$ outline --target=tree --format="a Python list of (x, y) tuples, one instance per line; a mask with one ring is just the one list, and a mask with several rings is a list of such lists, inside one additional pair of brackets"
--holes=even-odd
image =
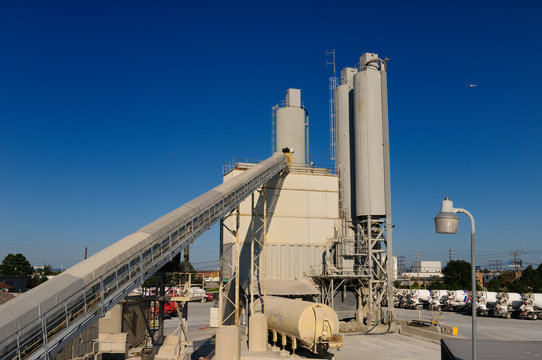
[(444, 275), (444, 282), (451, 288), (470, 288), (471, 284), (471, 264), (465, 261), (461, 260), (452, 260), (443, 268), (442, 272)]
[(35, 287), (48, 280), (48, 275), (52, 275), (53, 274), (52, 267), (51, 265), (45, 265), (41, 268), (39, 268), (35, 270), (34, 275), (29, 283), (29, 287)]
[(499, 278), (495, 278), (490, 281), (487, 286), (488, 291), (499, 292), (502, 290), (502, 286), (500, 282)]
[(0, 265), (0, 276), (24, 276), (28, 277), (32, 276), (33, 272), (33, 268), (24, 255), (19, 253), (17, 254), (9, 254), (5, 257)]
[(520, 279), (516, 279), (510, 283), (506, 286), (508, 292), (514, 292), (522, 294), (527, 292), (527, 287), (524, 281)]
[(448, 289), (448, 286), (440, 281), (433, 281), (428, 287), (429, 290), (444, 290)]

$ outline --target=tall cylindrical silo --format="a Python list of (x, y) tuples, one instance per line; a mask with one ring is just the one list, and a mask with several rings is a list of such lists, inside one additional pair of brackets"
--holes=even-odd
[(335, 93), (335, 109), (336, 139), (336, 160), (340, 183), (341, 199), (341, 214), (344, 213), (346, 220), (351, 220), (354, 206), (352, 185), (354, 176), (351, 170), (351, 164), (353, 160), (354, 143), (353, 130), (354, 107), (353, 100), (353, 76), (358, 70), (354, 68), (344, 68), (341, 73), (341, 85), (337, 86)]
[(281, 151), (286, 147), (293, 149), (293, 158), (292, 162), (295, 164), (306, 164), (306, 135), (305, 110), (301, 105), (300, 90), (296, 89), (288, 89), (286, 96), (286, 106), (276, 109), (276, 151)]
[(375, 54), (364, 53), (365, 63), (362, 62), (361, 70), (354, 77), (354, 116), (355, 146), (356, 216), (384, 217), (386, 213), (385, 208), (384, 152), (383, 147), (382, 107), (381, 75), (376, 62), (365, 66), (366, 62), (379, 57)]

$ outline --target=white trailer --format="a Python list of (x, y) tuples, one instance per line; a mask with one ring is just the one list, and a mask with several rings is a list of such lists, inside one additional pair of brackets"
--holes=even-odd
[(497, 301), (496, 305), (494, 309), (494, 316), (500, 317), (511, 318), (513, 313), (519, 311), (520, 307), (523, 303), (521, 294), (517, 293), (499, 292), (496, 297)]
[(449, 290), (447, 296), (448, 298), (443, 309), (455, 311), (461, 310), (465, 308), (470, 302), (469, 293), (465, 290)]
[(444, 307), (445, 307), (448, 300), (448, 290), (431, 290), (431, 298), (430, 303), (432, 311), (433, 310), (440, 310)]
[(542, 317), (542, 293), (528, 293), (522, 295), (523, 303), (520, 307), (520, 317), (533, 319), (534, 320), (538, 319)]
[(483, 291), (477, 293), (477, 303), (476, 301), (477, 314), (487, 316), (494, 311), (493, 310), (497, 303), (497, 292)]
[(412, 290), (410, 291), (410, 295), (408, 303), (408, 308), (420, 309), (429, 307), (430, 302), (431, 298), (431, 295), (429, 290), (421, 289), (417, 290)]
[(410, 296), (409, 290), (407, 289), (401, 289), (399, 293), (397, 302), (397, 307), (404, 308), (406, 308), (408, 303), (408, 300)]

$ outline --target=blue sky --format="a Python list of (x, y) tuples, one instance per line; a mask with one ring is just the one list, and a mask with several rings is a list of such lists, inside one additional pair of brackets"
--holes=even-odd
[[(471, 211), (477, 220), (477, 248), (482, 266), (492, 259), (509, 260), (512, 249), (524, 250), (524, 262), (542, 262), (542, 244), (539, 228), (542, 172), (541, 33), (539, 22), (542, 8), (539, 2), (482, 1), (478, 2), (416, 2), (390, 1), (380, 4), (365, 2), (202, 2), (50, 2), (1, 2), (0, 8), (0, 258), (11, 252), (23, 252), (34, 265), (72, 266), (82, 258), (85, 245), (92, 254), (220, 183), (222, 164), (234, 158), (264, 159), (271, 154), (271, 109), (289, 87), (301, 88), (303, 101), (310, 112), (310, 148), (314, 164), (329, 164), (328, 78), (332, 71), (324, 65), (324, 50), (336, 48), (338, 68), (354, 65), (365, 50), (390, 57), (388, 76), (394, 235), (394, 253), (406, 256), (409, 265), (418, 250), (422, 260), (445, 259), (451, 247), (456, 257), (469, 258), (468, 221), (462, 218), (459, 236), (435, 235), (432, 222), (444, 194)], [(195, 243), (192, 254), (194, 264), (218, 259), (218, 232), (215, 226)]]

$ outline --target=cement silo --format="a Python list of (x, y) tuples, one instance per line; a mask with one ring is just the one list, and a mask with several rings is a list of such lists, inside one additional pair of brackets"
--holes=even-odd
[(361, 56), (360, 71), (354, 75), (354, 118), (355, 144), (356, 216), (361, 217), (369, 216), (375, 218), (384, 217), (386, 213), (385, 176), (383, 137), (383, 115), (381, 74), (379, 69), (378, 54), (366, 53)]
[(337, 86), (335, 94), (336, 128), (336, 160), (340, 185), (340, 206), (341, 216), (351, 222), (354, 202), (354, 197), (351, 185), (353, 182), (353, 173), (351, 173), (351, 164), (353, 160), (354, 144), (353, 128), (354, 112), (353, 90), (354, 86), (354, 76), (358, 69), (354, 68), (347, 67), (342, 69), (341, 76), (341, 85)]
[(306, 135), (308, 124), (306, 120), (306, 112), (301, 103), (300, 89), (288, 89), (286, 93), (285, 106), (276, 108), (276, 151), (280, 151), (287, 147), (293, 150), (293, 163), (298, 165), (307, 163), (306, 152)]

